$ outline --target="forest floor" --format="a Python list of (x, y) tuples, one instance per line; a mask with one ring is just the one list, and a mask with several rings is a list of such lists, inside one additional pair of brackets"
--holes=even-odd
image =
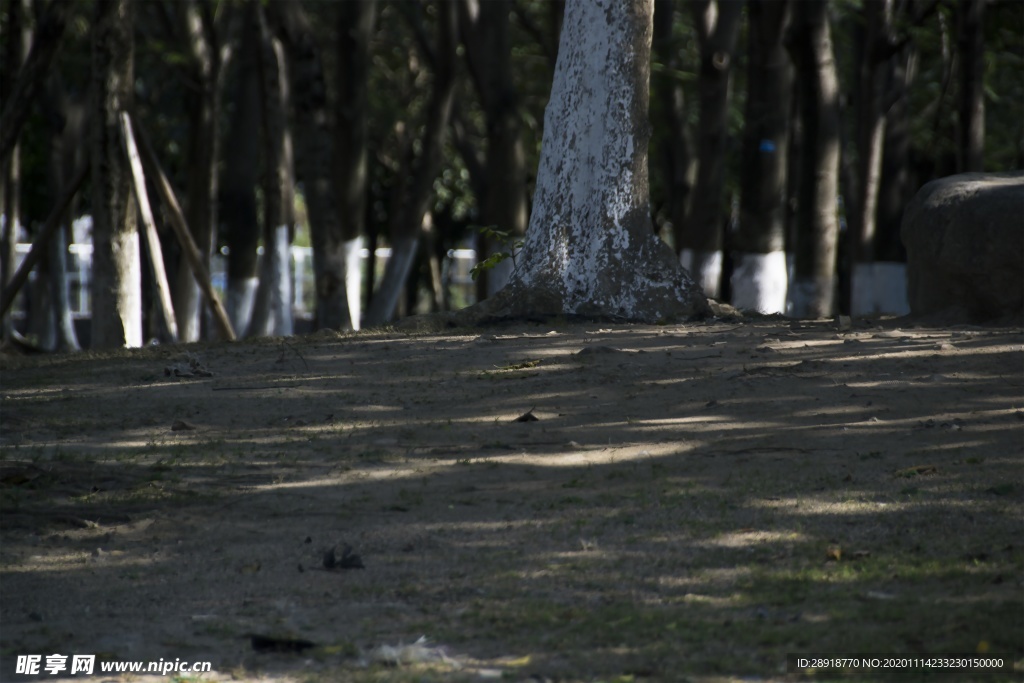
[[(103, 675), (103, 681), (770, 681), (835, 680), (836, 671), (790, 672), (786, 653), (924, 657), (957, 654), (1002, 655), (1017, 671), (953, 674), (949, 680), (1020, 680), (1024, 664), (1024, 332), (1019, 328), (915, 327), (904, 321), (858, 321), (843, 330), (834, 322), (769, 318), (661, 326), (550, 323), (418, 333), (391, 331), (41, 357), (0, 356), (0, 681), (88, 680), (64, 672), (17, 675), (18, 655), (96, 655), (98, 663), (127, 662), (212, 662), (209, 675)], [(880, 680), (883, 672), (861, 668), (841, 680)]]

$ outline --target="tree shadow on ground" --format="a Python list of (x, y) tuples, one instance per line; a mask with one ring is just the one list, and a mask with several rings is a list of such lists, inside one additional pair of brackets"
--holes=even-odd
[[(215, 376), (181, 381), (161, 373), (180, 348), (93, 358), (60, 358), (5, 371), (2, 500), (3, 679), (11, 679), (14, 654), (95, 652), (109, 659), (209, 659), (219, 671), (350, 678), (383, 674), (355, 663), (380, 643), (412, 642), (422, 633), (468, 657), (455, 678), (483, 665), (520, 678), (533, 674), (570, 680), (719, 674), (785, 678), (786, 652), (913, 654), (994, 651), (1021, 660), (1021, 433), (1020, 330), (889, 330), (872, 328), (839, 336), (823, 324), (772, 322), (691, 328), (523, 328), (450, 336), (314, 336), (300, 342), (191, 347)], [(253, 653), (250, 633), (307, 639), (319, 645), (310, 656)], [(325, 571), (323, 550), (349, 543), (366, 563), (363, 570)], [(513, 422), (528, 411), (537, 421)]]

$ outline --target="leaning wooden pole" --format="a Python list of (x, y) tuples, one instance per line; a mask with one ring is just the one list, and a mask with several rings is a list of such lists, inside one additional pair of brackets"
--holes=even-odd
[(65, 189), (22, 263), (0, 295), (0, 317), (5, 314), (13, 302), (18, 292), (27, 280), (30, 273), (37, 263), (46, 257), (46, 246), (49, 240), (60, 226), (65, 212), (87, 176), (89, 167), (88, 163), (82, 163), (75, 176)]
[(169, 211), (169, 222), (182, 248), (196, 281), (213, 313), (214, 322), (222, 339), (234, 341), (236, 336), (226, 312), (217, 294), (212, 286), (209, 272), (194, 241), (172, 187), (157, 158), (143, 129), (134, 121), (134, 125), (144, 166), (148, 167), (148, 173), (154, 178), (157, 189)]
[(141, 232), (154, 277), (158, 298), (158, 306), (162, 321), (172, 341), (178, 341), (178, 333), (169, 284), (164, 265), (162, 251), (146, 189), (145, 176), (132, 129), (130, 118), (127, 112), (122, 112), (121, 117), (122, 131), (132, 174), (135, 194), (142, 220), (142, 228)]

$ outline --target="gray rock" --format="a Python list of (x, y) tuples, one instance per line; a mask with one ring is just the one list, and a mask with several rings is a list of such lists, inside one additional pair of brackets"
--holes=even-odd
[(1024, 318), (1024, 171), (1002, 174), (967, 173), (934, 180), (922, 187), (905, 210), (900, 234), (908, 253), (908, 293), (911, 313), (945, 323), (1016, 322)]

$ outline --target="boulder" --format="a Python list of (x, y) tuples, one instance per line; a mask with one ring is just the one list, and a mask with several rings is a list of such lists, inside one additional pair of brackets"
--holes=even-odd
[(907, 250), (907, 284), (911, 314), (949, 323), (1017, 322), (1024, 318), (1024, 171), (1002, 174), (966, 173), (935, 180), (922, 187), (905, 209), (900, 235)]

